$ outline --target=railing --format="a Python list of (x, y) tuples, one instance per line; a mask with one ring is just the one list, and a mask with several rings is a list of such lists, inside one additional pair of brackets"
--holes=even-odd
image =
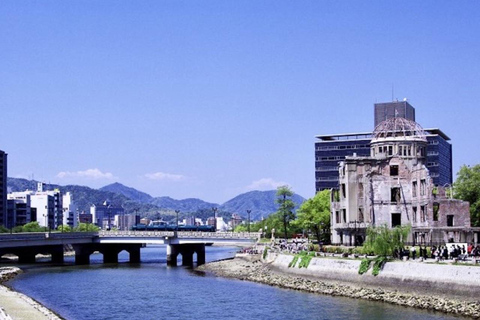
[(99, 231), (98, 233), (99, 237), (166, 237), (189, 238), (193, 238), (230, 239), (256, 239), (260, 237), (261, 233), (257, 232), (250, 232), (252, 233), (244, 232), (239, 233), (231, 232), (211, 232), (189, 231), (122, 231)]
[(55, 233), (43, 232), (34, 232), (30, 233), (22, 233), (4, 234), (0, 234), (0, 241), (22, 241), (26, 240), (30, 241), (34, 240), (55, 239), (67, 239), (76, 238), (74, 239), (83, 238), (92, 238), (98, 234), (95, 232), (75, 232), (61, 233), (53, 232)]

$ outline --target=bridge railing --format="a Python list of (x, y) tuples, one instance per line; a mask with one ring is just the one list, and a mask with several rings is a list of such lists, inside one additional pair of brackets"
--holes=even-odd
[(33, 232), (29, 233), (20, 233), (4, 234), (0, 234), (0, 241), (23, 241), (27, 240), (30, 241), (34, 240), (55, 239), (69, 239), (76, 238), (74, 239), (85, 238), (91, 238), (97, 235), (97, 232), (67, 232), (63, 233), (59, 232)]
[(260, 237), (261, 233), (255, 232), (248, 233), (248, 232), (235, 233), (229, 232), (211, 232), (189, 231), (177, 231), (179, 232), (171, 231), (99, 231), (98, 234), (101, 237), (164, 237), (175, 238), (173, 237), (182, 238), (197, 238), (224, 239), (256, 239)]
[(101, 237), (174, 237), (175, 233), (174, 231), (99, 231), (98, 234)]

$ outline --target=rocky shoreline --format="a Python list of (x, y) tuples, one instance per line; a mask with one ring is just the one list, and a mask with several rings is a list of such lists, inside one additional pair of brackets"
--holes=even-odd
[(430, 310), (471, 317), (476, 319), (480, 319), (480, 302), (464, 301), (430, 295), (423, 295), (379, 288), (366, 288), (333, 281), (325, 281), (319, 278), (304, 277), (283, 272), (271, 268), (270, 264), (262, 262), (260, 255), (237, 256), (235, 259), (219, 261), (206, 264), (197, 268), (198, 271), (210, 272), (218, 276), (256, 282), (278, 287), (334, 296), (339, 296), (385, 302), (398, 305)]
[(0, 267), (0, 320), (31, 319), (37, 319), (60, 320), (64, 319), (33, 299), (21, 293), (12, 290), (2, 284), (7, 281), (12, 279), (23, 271), (16, 267)]

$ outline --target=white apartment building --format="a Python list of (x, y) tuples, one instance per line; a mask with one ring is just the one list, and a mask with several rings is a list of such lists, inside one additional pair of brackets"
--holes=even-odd
[(70, 226), (72, 228), (77, 227), (79, 222), (78, 213), (77, 207), (73, 200), (73, 195), (69, 192), (65, 193), (62, 198), (63, 210), (63, 219), (62, 224)]

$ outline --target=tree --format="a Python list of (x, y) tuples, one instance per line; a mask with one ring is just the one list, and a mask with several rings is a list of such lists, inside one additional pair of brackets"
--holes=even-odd
[(11, 231), (2, 225), (0, 225), (0, 233), (8, 233)]
[(466, 165), (462, 166), (457, 174), (457, 178), (454, 184), (454, 196), (459, 199), (470, 202), (470, 207), (471, 225), (475, 227), (480, 227), (480, 163), (472, 167)]
[(45, 228), (40, 226), (38, 222), (37, 221), (33, 221), (26, 224), (22, 227), (22, 231), (25, 232), (40, 232), (45, 231)]
[(307, 200), (300, 206), (295, 223), (296, 224), (303, 229), (307, 229), (314, 232), (319, 244), (329, 240), (330, 234), (330, 190), (324, 190), (317, 193), (314, 197)]
[(93, 224), (79, 223), (79, 224), (75, 229), (74, 227), (74, 231), (79, 232), (95, 232), (99, 230), (99, 227)]
[(277, 210), (277, 215), (280, 219), (282, 223), (285, 239), (287, 239), (287, 231), (289, 224), (291, 220), (295, 219), (295, 215), (293, 211), (295, 205), (291, 198), (294, 194), (288, 186), (281, 186), (277, 188), (276, 197), (277, 195), (276, 203), (280, 205), (278, 212)]
[(57, 230), (57, 231), (64, 232), (71, 232), (72, 230), (70, 226), (68, 225), (62, 225), (58, 227)]
[(364, 247), (367, 252), (372, 252), (376, 255), (385, 257), (392, 256), (395, 249), (399, 249), (403, 248), (406, 240), (411, 228), (410, 225), (404, 226), (398, 226), (392, 229), (391, 229), (386, 225), (382, 225), (384, 226), (372, 227), (367, 228), (367, 235)]

